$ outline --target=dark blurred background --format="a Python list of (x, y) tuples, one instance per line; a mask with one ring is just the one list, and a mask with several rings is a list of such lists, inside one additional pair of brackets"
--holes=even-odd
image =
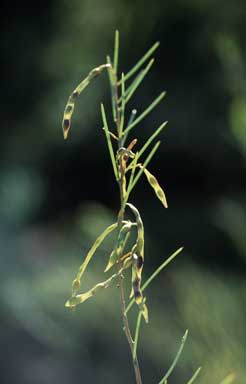
[[(70, 293), (71, 282), (86, 252), (98, 234), (116, 218), (119, 201), (105, 142), (99, 110), (100, 100), (110, 109), (110, 99), (106, 73), (92, 84), (78, 101), (69, 141), (63, 142), (61, 123), (64, 106), (68, 96), (76, 85), (92, 68), (105, 62), (106, 53), (112, 54), (114, 30), (120, 29), (120, 69), (126, 72), (157, 39), (161, 41), (154, 68), (132, 100), (130, 107), (142, 111), (163, 89), (169, 92), (164, 101), (134, 132), (139, 138), (139, 145), (165, 120), (170, 121), (162, 136), (162, 144), (150, 168), (164, 187), (168, 197), (169, 209), (164, 210), (147, 184), (141, 180), (131, 200), (142, 212), (146, 233), (146, 249), (145, 278), (180, 245), (186, 248), (146, 291), (150, 313), (150, 324), (142, 328), (139, 356), (145, 383), (157, 383), (169, 366), (176, 352), (185, 329), (189, 328), (189, 337), (180, 361), (170, 379), (171, 384), (185, 383), (200, 364), (203, 368), (197, 383), (207, 384), (220, 383), (231, 371), (236, 373), (235, 383), (245, 384), (245, 232), (245, 129), (246, 125), (245, 28), (246, 13), (244, 0), (171, 0), (148, 3), (141, 1), (86, 0), (62, 1), (52, 0), (39, 2), (6, 2), (1, 4), (1, 29), (2, 79), (1, 83), (2, 131), (0, 145), (0, 203), (1, 285), (0, 384), (134, 383), (128, 348), (122, 331), (118, 290), (110, 288), (70, 313), (63, 305)], [(108, 241), (99, 250), (85, 277), (84, 289), (103, 279), (103, 271), (112, 242)], [(134, 325), (136, 313), (133, 309), (131, 320)]]

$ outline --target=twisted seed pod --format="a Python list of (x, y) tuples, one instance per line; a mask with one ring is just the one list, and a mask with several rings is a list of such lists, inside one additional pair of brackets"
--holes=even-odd
[(65, 107), (62, 124), (64, 139), (67, 139), (68, 133), (70, 129), (71, 125), (71, 121), (72, 115), (74, 111), (75, 102), (82, 91), (89, 85), (90, 81), (100, 75), (103, 70), (103, 69), (111, 67), (111, 65), (109, 64), (104, 64), (98, 67), (97, 67), (90, 71), (87, 77), (81, 81), (81, 82), (75, 89), (69, 97), (67, 103)]
[(143, 315), (146, 322), (148, 322), (148, 312), (147, 307), (145, 303), (145, 298), (144, 298), (141, 290), (141, 286), (142, 272), (144, 260), (144, 228), (142, 220), (139, 212), (136, 207), (129, 203), (127, 204), (130, 208), (134, 214), (136, 219), (137, 224), (137, 228), (138, 234), (136, 243), (132, 249), (133, 258), (132, 269), (132, 289), (130, 297), (134, 294), (135, 301)]
[(136, 253), (138, 256), (137, 270), (137, 274), (141, 279), (141, 274), (143, 266), (144, 260), (144, 228), (142, 220), (139, 212), (135, 206), (129, 203), (126, 204), (129, 206), (133, 213), (134, 213), (137, 224), (137, 230), (138, 234), (136, 244)]

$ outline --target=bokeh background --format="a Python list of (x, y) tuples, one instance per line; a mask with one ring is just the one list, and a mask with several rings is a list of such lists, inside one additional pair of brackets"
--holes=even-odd
[[(136, 131), (141, 144), (164, 119), (170, 121), (162, 136), (162, 145), (150, 168), (164, 187), (168, 197), (169, 209), (164, 210), (144, 180), (139, 183), (132, 200), (142, 212), (146, 233), (146, 249), (145, 278), (180, 245), (186, 248), (152, 284), (147, 293), (151, 324), (142, 328), (139, 356), (145, 383), (157, 383), (169, 366), (176, 352), (185, 329), (189, 328), (189, 337), (180, 361), (170, 379), (171, 384), (185, 383), (199, 365), (203, 367), (198, 383), (207, 384), (220, 383), (225, 376), (232, 372), (236, 374), (235, 384), (246, 383), (245, 360), (245, 173), (246, 82), (245, 73), (245, 4), (243, 0), (170, 0), (147, 3), (137, 0), (74, 0), (70, 1), (46, 0), (39, 2), (4, 2), (1, 7), (1, 52), (2, 56), (0, 170), (0, 297), (1, 307), (0, 358), (0, 384), (134, 383), (133, 374), (127, 346), (122, 330), (118, 290), (110, 288), (72, 312), (63, 307), (70, 292), (71, 282), (86, 252), (98, 234), (110, 223), (115, 221), (119, 201), (105, 142), (99, 110), (100, 101), (111, 107), (106, 73), (92, 84), (79, 100), (69, 141), (63, 142), (61, 126), (63, 109), (68, 96), (77, 83), (94, 67), (105, 62), (105, 55), (112, 52), (114, 30), (120, 29), (120, 69), (126, 72), (143, 53), (158, 39), (161, 43), (154, 67), (130, 104), (140, 111), (163, 90), (168, 90), (167, 97)], [(103, 279), (103, 271), (112, 242), (108, 241), (103, 246), (91, 264), (84, 281), (84, 289)], [(133, 309), (131, 320), (133, 325), (137, 314)]]

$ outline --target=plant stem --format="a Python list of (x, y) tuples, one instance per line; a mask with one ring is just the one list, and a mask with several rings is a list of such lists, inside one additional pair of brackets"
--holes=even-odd
[[(135, 374), (136, 384), (142, 384), (141, 374), (139, 365), (137, 355), (134, 351), (134, 342), (132, 338), (131, 332), (127, 315), (126, 309), (126, 305), (124, 287), (124, 278), (123, 274), (120, 274), (118, 280), (120, 291), (121, 308), (123, 324), (123, 329), (127, 339), (131, 353), (134, 370)], [(122, 138), (122, 130), (121, 123), (124, 116), (120, 116), (120, 111), (118, 105), (118, 89), (117, 74), (114, 72), (115, 90), (114, 94), (115, 100), (115, 105), (117, 106), (116, 117), (116, 127), (119, 139), (118, 142), (118, 150), (121, 146)], [(121, 229), (123, 224), (125, 211), (125, 207), (126, 203), (124, 195), (123, 178), (119, 173), (118, 181), (120, 192), (120, 205), (121, 207), (118, 216), (118, 234)], [(120, 262), (118, 264), (118, 271), (123, 267)], [(120, 259), (122, 255), (119, 255), (119, 260)], [(122, 112), (124, 113), (124, 109)]]
[(134, 356), (134, 343), (132, 339), (131, 331), (130, 330), (128, 318), (126, 313), (126, 309), (125, 298), (123, 280), (123, 276), (120, 276), (119, 279), (120, 287), (121, 301), (122, 315), (124, 327), (124, 331), (131, 351), (132, 358), (134, 369), (136, 381), (137, 384), (142, 384), (140, 369), (138, 361), (137, 355)]

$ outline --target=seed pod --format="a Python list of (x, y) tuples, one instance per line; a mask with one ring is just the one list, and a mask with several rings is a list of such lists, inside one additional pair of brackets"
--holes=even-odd
[(96, 239), (93, 245), (87, 254), (83, 262), (80, 267), (76, 277), (73, 282), (72, 285), (72, 295), (75, 296), (76, 292), (79, 290), (80, 286), (80, 281), (92, 257), (105, 238), (114, 230), (118, 227), (118, 223), (114, 223), (106, 228), (102, 234)]
[(149, 183), (151, 185), (155, 192), (158, 198), (162, 203), (165, 208), (168, 208), (167, 200), (165, 194), (163, 190), (160, 186), (157, 180), (154, 175), (152, 175), (145, 167), (144, 172)]
[(123, 250), (126, 238), (134, 223), (133, 223), (129, 221), (125, 224), (123, 226), (120, 231), (117, 239), (116, 244), (113, 250), (110, 255), (108, 263), (104, 271), (105, 272), (106, 272), (119, 260), (122, 255)]
[(138, 255), (135, 253), (133, 254), (132, 273), (132, 291), (130, 297), (134, 294), (134, 298), (136, 303), (139, 307), (139, 309), (142, 313), (147, 324), (148, 322), (148, 311), (147, 307), (145, 303), (146, 299), (143, 296), (141, 289), (141, 274), (139, 278), (139, 259)]
[(131, 292), (130, 297), (134, 295), (135, 300), (144, 317), (146, 322), (148, 322), (148, 312), (147, 308), (145, 304), (145, 298), (144, 298), (141, 290), (141, 286), (142, 272), (144, 260), (144, 228), (142, 220), (139, 212), (136, 207), (129, 203), (127, 204), (131, 209), (135, 216), (137, 224), (138, 237), (136, 243), (132, 249), (133, 258), (132, 269), (132, 288)]
[(71, 121), (72, 115), (74, 111), (75, 102), (80, 94), (89, 84), (91, 80), (99, 75), (104, 70), (102, 69), (108, 68), (112, 65), (109, 64), (105, 64), (93, 69), (88, 75), (75, 89), (69, 97), (67, 103), (65, 107), (62, 124), (64, 139), (67, 139), (68, 133), (70, 129), (71, 125)]
[(103, 282), (97, 284), (92, 288), (84, 293), (76, 295), (72, 295), (70, 299), (65, 303), (65, 306), (70, 308), (74, 308), (79, 304), (84, 302), (94, 295), (100, 291), (109, 287), (117, 277), (121, 275), (124, 270), (128, 268), (131, 264), (131, 258), (127, 258), (124, 262), (122, 268), (116, 273)]

